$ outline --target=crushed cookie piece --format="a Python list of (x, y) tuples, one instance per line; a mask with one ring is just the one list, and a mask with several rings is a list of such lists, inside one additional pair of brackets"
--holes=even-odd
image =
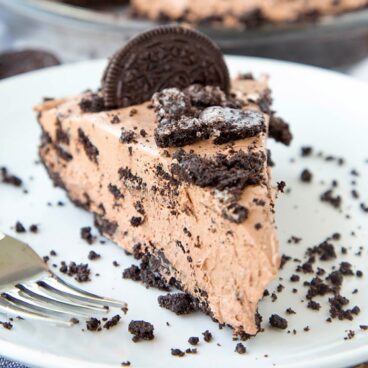
[(362, 202), (361, 204), (360, 202), (360, 208), (364, 213), (368, 213), (368, 205), (366, 205), (366, 204)]
[(92, 235), (92, 228), (88, 226), (84, 227), (83, 226), (80, 230), (80, 234), (82, 239), (86, 241), (90, 245), (94, 243), (96, 239), (96, 237)]
[(23, 180), (18, 177), (9, 173), (7, 168), (3, 167), (0, 168), (1, 178), (1, 182), (7, 184), (12, 185), (16, 187), (18, 187), (22, 186)]
[(88, 158), (93, 162), (97, 164), (98, 162), (99, 151), (97, 147), (93, 144), (85, 133), (80, 127), (78, 131), (79, 142), (81, 143)]
[(294, 274), (290, 276), (290, 281), (293, 282), (298, 282), (300, 280), (300, 276), (295, 274)]
[(101, 258), (101, 255), (92, 250), (91, 250), (88, 255), (88, 259), (91, 260), (95, 260)]
[(135, 108), (131, 108), (129, 112), (129, 116), (132, 117), (138, 113), (138, 110)]
[(283, 181), (279, 181), (281, 182), (277, 182), (277, 190), (282, 193), (284, 193), (284, 190), (286, 186), (286, 183)]
[(262, 228), (262, 224), (260, 223), (256, 223), (254, 226), (256, 230), (260, 230)]
[(211, 342), (213, 338), (212, 334), (207, 329), (206, 331), (202, 333), (204, 341), (207, 342)]
[(293, 137), (290, 130), (289, 125), (289, 124), (279, 117), (277, 117), (273, 115), (270, 119), (269, 126), (269, 136), (275, 140), (276, 141), (288, 146), (291, 142)]
[(352, 330), (348, 330), (347, 336), (344, 337), (344, 340), (349, 340), (355, 337), (355, 332)]
[(114, 198), (117, 200), (124, 198), (124, 196), (121, 192), (117, 186), (110, 183), (108, 186), (108, 188), (111, 194), (113, 194)]
[(181, 350), (176, 348), (171, 348), (171, 355), (179, 357), (183, 357), (185, 354), (186, 353)]
[(155, 136), (156, 144), (160, 147), (165, 147), (174, 146), (179, 147), (212, 137), (215, 144), (221, 144), (244, 138), (255, 136), (265, 131), (264, 118), (261, 113), (253, 110), (242, 110), (240, 104), (233, 100), (226, 100), (226, 96), (218, 87), (210, 86), (192, 85), (182, 91), (176, 88), (169, 88), (156, 93), (152, 96), (152, 103), (156, 112), (158, 125), (155, 131)]
[(336, 209), (340, 209), (342, 203), (342, 199), (340, 195), (334, 195), (332, 189), (329, 189), (320, 195), (320, 200), (329, 204)]
[(147, 133), (145, 129), (141, 129), (140, 132), (140, 134), (144, 139), (147, 135)]
[(314, 255), (319, 255), (319, 259), (322, 261), (328, 261), (336, 258), (336, 254), (335, 250), (334, 245), (326, 240), (327, 241), (324, 241), (318, 245), (312, 248), (308, 248), (307, 253), (309, 256)]
[(348, 303), (349, 305), (349, 300), (345, 297), (341, 295), (337, 295), (332, 298), (329, 298), (330, 310), (329, 309), (330, 317), (333, 318), (337, 318), (340, 320), (353, 320), (354, 316), (354, 315), (358, 315), (360, 312), (360, 308), (356, 306), (350, 309), (344, 309), (344, 308)]
[(136, 136), (135, 132), (126, 130), (127, 129), (123, 128), (121, 130), (120, 142), (126, 144), (126, 143), (130, 143), (134, 141), (136, 137)]
[(245, 354), (246, 352), (246, 347), (240, 342), (238, 343), (237, 344), (235, 348), (235, 352), (239, 354)]
[(141, 201), (137, 201), (134, 203), (134, 207), (139, 214), (144, 215), (145, 215), (145, 211), (143, 205)]
[(34, 224), (31, 224), (29, 228), (29, 231), (35, 234), (39, 232), (39, 230), (38, 225)]
[(131, 217), (131, 218), (130, 222), (133, 227), (137, 227), (141, 225), (144, 221), (143, 217), (139, 216), (135, 216)]
[(114, 115), (111, 120), (111, 122), (110, 120), (111, 124), (118, 124), (122, 121), (121, 120), (118, 115)]
[(13, 328), (13, 324), (9, 322), (1, 322), (0, 320), (0, 325), (2, 325), (4, 329), (8, 330), (12, 330)]
[(358, 191), (356, 189), (352, 189), (354, 190), (351, 190), (351, 194), (354, 199), (359, 199), (359, 196), (360, 198)]
[(159, 305), (163, 308), (167, 309), (173, 312), (178, 315), (187, 314), (191, 313), (196, 310), (193, 299), (189, 294), (185, 293), (178, 293), (174, 294), (168, 294), (164, 296), (159, 296), (158, 299)]
[(135, 336), (132, 337), (133, 342), (137, 342), (141, 340), (150, 340), (154, 339), (154, 326), (150, 323), (142, 320), (138, 321), (136, 321), (132, 320), (129, 324), (129, 325), (128, 329), (131, 334)]
[(79, 103), (80, 109), (81, 107), (82, 112), (89, 113), (95, 113), (100, 112), (106, 109), (103, 97), (97, 94), (93, 93), (88, 96), (83, 97)]
[(280, 269), (283, 269), (284, 265), (289, 261), (291, 260), (291, 257), (284, 254), (281, 256)]
[(87, 330), (92, 331), (101, 331), (101, 321), (99, 319), (92, 317), (86, 321), (86, 324)]
[(249, 214), (249, 210), (245, 207), (237, 203), (232, 203), (225, 208), (227, 209), (223, 209), (222, 213), (223, 217), (231, 222), (238, 224), (242, 223), (243, 222), (247, 219)]
[(25, 233), (26, 231), (26, 229), (23, 224), (19, 221), (17, 221), (15, 225), (15, 231), (18, 233)]
[(347, 262), (341, 262), (340, 265), (339, 271), (340, 271), (342, 275), (346, 276), (350, 276), (354, 275), (354, 272), (353, 272), (351, 263)]
[(287, 241), (288, 244), (299, 244), (302, 240), (302, 238), (298, 237), (293, 235), (293, 236), (290, 237)]
[(305, 183), (310, 183), (312, 180), (313, 176), (310, 170), (306, 169), (304, 169), (301, 174), (300, 176), (300, 180)]
[(302, 157), (306, 157), (311, 156), (313, 152), (313, 148), (310, 146), (302, 146), (301, 149), (301, 155)]
[(73, 325), (79, 324), (80, 322), (77, 318), (73, 317), (69, 320)]
[(240, 150), (231, 156), (226, 156), (222, 154), (218, 154), (215, 158), (211, 159), (204, 158), (192, 153), (187, 153), (182, 149), (178, 149), (173, 156), (174, 162), (171, 168), (172, 173), (180, 180), (202, 187), (213, 187), (221, 191), (226, 189), (230, 190), (234, 193), (242, 190), (248, 185), (256, 185), (260, 183), (262, 179), (262, 173), (266, 158), (262, 153), (246, 153)]
[(269, 319), (269, 322), (272, 327), (280, 329), (286, 329), (288, 325), (288, 324), (287, 320), (283, 318), (276, 314), (272, 314)]
[(169, 285), (166, 282), (161, 276), (150, 264), (150, 255), (144, 255), (139, 254), (139, 246), (133, 254), (140, 257), (141, 261), (141, 265), (140, 267), (133, 265), (123, 271), (123, 279), (130, 279), (134, 281), (141, 281), (147, 287), (154, 287), (164, 291), (169, 291), (170, 289)]
[(74, 277), (75, 280), (82, 283), (82, 282), (86, 282), (90, 281), (90, 270), (88, 266), (88, 264), (83, 264), (81, 263), (77, 265), (75, 262), (70, 262), (68, 266), (65, 262), (66, 261), (62, 261), (60, 266), (59, 271), (69, 276)]
[(130, 267), (126, 268), (123, 272), (123, 278), (126, 279), (130, 279), (134, 281), (140, 281), (141, 279), (141, 271), (139, 267), (135, 265), (131, 265)]
[(106, 234), (110, 236), (114, 235), (118, 227), (118, 225), (116, 222), (110, 221), (102, 216), (100, 215), (95, 215), (95, 219), (94, 224), (99, 231), (100, 231), (101, 235)]
[(337, 286), (341, 286), (343, 281), (343, 274), (339, 271), (333, 271), (328, 275), (326, 279), (330, 281), (333, 285)]
[(117, 325), (121, 319), (121, 317), (122, 316), (118, 315), (113, 316), (113, 317), (106, 321), (103, 327), (108, 330), (113, 327)]
[(197, 349), (195, 348), (187, 348), (185, 351), (185, 353), (190, 354), (197, 354)]
[(307, 308), (314, 310), (320, 310), (321, 306), (320, 303), (317, 302), (312, 300), (309, 300), (307, 306)]
[(196, 345), (199, 343), (199, 338), (197, 337), (191, 337), (188, 339), (188, 343), (195, 346)]

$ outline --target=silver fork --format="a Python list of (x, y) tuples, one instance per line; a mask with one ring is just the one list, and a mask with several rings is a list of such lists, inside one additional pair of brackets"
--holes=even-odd
[(29, 318), (52, 322), (57, 324), (72, 325), (74, 320), (70, 318), (79, 316), (86, 317), (94, 313), (107, 313), (109, 306), (122, 308), (126, 307), (126, 303), (98, 296), (84, 291), (64, 281), (52, 273), (44, 261), (26, 244), (0, 232), (0, 314), (6, 314), (15, 315), (24, 318)]

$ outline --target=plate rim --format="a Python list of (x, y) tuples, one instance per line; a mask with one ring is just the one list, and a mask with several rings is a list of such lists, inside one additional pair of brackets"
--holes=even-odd
[[(54, 368), (61, 368), (71, 364), (84, 368), (111, 368), (116, 366), (112, 364), (96, 363), (92, 363), (81, 360), (59, 356), (49, 352), (17, 345), (16, 343), (11, 342), (0, 339), (0, 355), (6, 358), (31, 366)], [(365, 345), (354, 347), (346, 351), (337, 351), (327, 356), (322, 356), (304, 362), (281, 364), (276, 365), (280, 368), (304, 368), (317, 366), (321, 368), (334, 367), (341, 367), (346, 364), (358, 364), (368, 359), (368, 350)], [(360, 88), (365, 89), (368, 95), (368, 84), (364, 82), (339, 72), (325, 69), (319, 67), (279, 60), (244, 56), (232, 56), (226, 56), (226, 60), (230, 65), (233, 61), (237, 63), (251, 61), (253, 64), (259, 62), (267, 67), (273, 64), (290, 67), (299, 72), (305, 71), (326, 75), (332, 78), (337, 78), (354, 84)], [(26, 83), (28, 79), (37, 79), (51, 72), (56, 73), (64, 73), (75, 68), (101, 66), (106, 63), (106, 59), (98, 59), (66, 64), (29, 72), (9, 78), (0, 81), (0, 93), (10, 85), (22, 83)]]

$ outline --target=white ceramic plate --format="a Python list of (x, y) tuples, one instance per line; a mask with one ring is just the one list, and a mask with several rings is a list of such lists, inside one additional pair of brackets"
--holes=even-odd
[[(301, 300), (306, 290), (299, 284), (299, 294), (292, 294), (290, 289), (296, 285), (284, 281), (285, 289), (274, 304), (269, 297), (260, 303), (260, 311), (264, 318), (265, 331), (246, 343), (248, 353), (244, 355), (234, 353), (235, 343), (228, 328), (221, 330), (207, 317), (201, 314), (179, 317), (159, 307), (156, 298), (162, 293), (153, 289), (146, 290), (141, 284), (121, 279), (122, 270), (134, 261), (112, 243), (89, 246), (79, 237), (80, 227), (93, 224), (91, 215), (75, 207), (67, 200), (63, 191), (53, 187), (42, 166), (35, 164), (40, 131), (31, 108), (45, 96), (58, 97), (97, 87), (105, 62), (96, 61), (53, 68), (10, 79), (0, 83), (0, 163), (23, 178), (29, 194), (24, 194), (19, 189), (0, 184), (0, 229), (10, 234), (15, 234), (11, 228), (18, 219), (28, 226), (33, 223), (40, 224), (40, 233), (36, 235), (28, 233), (19, 237), (27, 241), (43, 256), (53, 249), (59, 254), (50, 262), (71, 261), (86, 262), (89, 250), (94, 249), (103, 256), (100, 261), (90, 262), (92, 271), (102, 274), (83, 286), (89, 291), (125, 300), (129, 303), (129, 311), (117, 328), (99, 333), (81, 332), (82, 326), (63, 328), (28, 321), (15, 321), (13, 330), (0, 329), (0, 354), (36, 366), (105, 368), (118, 367), (121, 361), (130, 360), (133, 367), (274, 367), (344, 367), (368, 360), (368, 333), (360, 330), (359, 325), (368, 323), (368, 291), (365, 279), (349, 278), (344, 281), (343, 293), (351, 298), (351, 305), (359, 304), (362, 313), (352, 322), (327, 323), (328, 309), (325, 297), (320, 312), (310, 311)], [(363, 213), (350, 195), (350, 170), (353, 166), (363, 174), (357, 179), (363, 202), (368, 202), (367, 162), (368, 112), (367, 106), (368, 86), (338, 74), (300, 65), (252, 58), (228, 57), (228, 63), (232, 73), (251, 70), (257, 75), (263, 72), (270, 73), (276, 110), (290, 122), (295, 138), (290, 149), (270, 141), (274, 160), (277, 164), (274, 170), (274, 181), (286, 180), (292, 193), (280, 196), (277, 207), (277, 219), (282, 252), (301, 257), (307, 247), (318, 243), (338, 230), (343, 236), (337, 247), (341, 245), (351, 248), (344, 258), (368, 274), (368, 257), (366, 247), (359, 258), (354, 255), (360, 245), (366, 246), (368, 241), (368, 215)], [(126, 328), (131, 319), (142, 319), (154, 323), (156, 336), (154, 341), (134, 344)], [(212, 343), (200, 342), (198, 355), (180, 358), (171, 356), (170, 347), (187, 349), (189, 336), (200, 336), (207, 328), (215, 335)], [(319, 194), (327, 188), (332, 179), (339, 179), (339, 191), (344, 197), (343, 214), (318, 201)], [(311, 144), (318, 150), (345, 157), (348, 163), (343, 167), (315, 156), (301, 159), (299, 155), (300, 145)], [(297, 335), (268, 328), (267, 319), (273, 312), (284, 316), (286, 307), (292, 307), (298, 314), (288, 317), (290, 330), (297, 329)], [(310, 168), (315, 173), (314, 184), (300, 184), (299, 175), (304, 167)], [(287, 281), (296, 265), (291, 261), (279, 275)], [(291, 235), (299, 236), (303, 239), (298, 245), (286, 243)], [(348, 341), (344, 340), (348, 328), (357, 332), (355, 338)], [(119, 260), (121, 268), (112, 267), (113, 260)], [(272, 292), (280, 281), (276, 280), (268, 289)], [(63, 207), (55, 205), (60, 199), (67, 204)], [(302, 330), (307, 324), (311, 327), (309, 333)], [(344, 219), (347, 212), (351, 214), (351, 220)], [(350, 294), (357, 287), (360, 293)], [(349, 234), (355, 230), (355, 238)]]

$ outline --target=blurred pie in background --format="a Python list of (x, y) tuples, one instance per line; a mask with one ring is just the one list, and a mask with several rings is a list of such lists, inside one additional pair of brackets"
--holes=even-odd
[(226, 26), (231, 27), (243, 26), (253, 28), (265, 23), (291, 23), (300, 22), (317, 19), (322, 16), (335, 15), (360, 9), (368, 6), (368, 0), (207, 0), (204, 2), (196, 0), (131, 0), (132, 6), (136, 13), (153, 20), (162, 20), (185, 21), (201, 24), (206, 23), (219, 23)]
[(208, 0), (204, 1), (192, 0), (74, 0), (61, 0), (62, 2), (74, 5), (91, 7), (126, 4), (130, 3), (132, 12), (135, 17), (148, 19), (156, 21), (182, 21), (197, 24), (206, 24), (214, 25), (218, 24), (228, 27), (240, 27), (253, 28), (268, 23), (278, 24), (283, 23), (295, 23), (315, 20), (324, 16), (332, 16), (368, 7), (368, 0)]

